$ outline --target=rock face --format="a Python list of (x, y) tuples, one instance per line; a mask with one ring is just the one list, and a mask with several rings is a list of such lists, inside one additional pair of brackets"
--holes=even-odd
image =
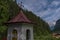
[(57, 20), (54, 31), (58, 33), (60, 32), (60, 19), (58, 20)]

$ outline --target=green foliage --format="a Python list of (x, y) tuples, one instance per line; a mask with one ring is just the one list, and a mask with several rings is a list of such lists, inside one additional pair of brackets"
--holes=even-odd
[[(0, 39), (1, 40), (1, 37), (3, 37), (3, 35), (6, 35), (6, 31), (7, 29), (6, 25), (3, 24), (6, 23), (9, 19), (10, 18), (17, 14), (18, 10), (19, 10), (17, 4), (11, 0), (0, 0)], [(12, 12), (11, 13), (11, 11), (12, 11)], [(12, 15), (12, 16), (11, 17), (11, 15)]]
[(7, 0), (0, 0), (0, 40), (2, 40), (3, 34), (6, 32), (4, 31), (8, 28), (4, 25), (3, 25), (6, 21), (7, 23), (7, 21), (9, 17), (9, 5), (6, 3), (8, 3)]
[(9, 5), (7, 4), (7, 0), (3, 1), (5, 0), (0, 0), (0, 32), (4, 32), (2, 31), (6, 30), (6, 27), (3, 25), (6, 21), (7, 23), (7, 21), (9, 17)]
[[(10, 19), (8, 18), (11, 18), (17, 14), (19, 10), (19, 8), (17, 4), (11, 0), (0, 0), (0, 28), (5, 28), (6, 29), (4, 26), (6, 25), (2, 25)], [(1, 31), (0, 32), (5, 29), (0, 29)]]
[(7, 2), (9, 3), (9, 8), (10, 18), (14, 17), (19, 11), (19, 8), (17, 4), (16, 3), (16, 2), (11, 1)]
[(38, 40), (60, 40), (58, 37), (58, 39), (53, 37), (51, 36), (53, 35), (48, 34), (50, 35), (44, 35), (46, 36), (43, 35), (37, 36), (33, 39)]

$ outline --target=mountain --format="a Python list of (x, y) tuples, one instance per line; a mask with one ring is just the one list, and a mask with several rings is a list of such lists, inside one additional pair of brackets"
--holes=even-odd
[(50, 26), (50, 30), (53, 31), (54, 30), (54, 26)]
[(54, 33), (55, 32), (59, 33), (60, 31), (60, 19), (58, 20), (57, 21), (54, 29)]

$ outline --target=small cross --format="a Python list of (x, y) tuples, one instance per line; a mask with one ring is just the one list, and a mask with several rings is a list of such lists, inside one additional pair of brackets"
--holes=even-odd
[(23, 3), (22, 2), (18, 3), (18, 6), (22, 8), (23, 7), (25, 7), (21, 4)]

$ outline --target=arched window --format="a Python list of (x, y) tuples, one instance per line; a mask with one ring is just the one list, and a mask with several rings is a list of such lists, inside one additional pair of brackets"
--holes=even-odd
[(28, 30), (30, 29), (26, 30), (26, 40), (30, 40), (30, 35), (31, 37), (30, 32), (30, 30)]
[(12, 40), (17, 40), (17, 30), (15, 28), (12, 33), (13, 37), (12, 36)]

